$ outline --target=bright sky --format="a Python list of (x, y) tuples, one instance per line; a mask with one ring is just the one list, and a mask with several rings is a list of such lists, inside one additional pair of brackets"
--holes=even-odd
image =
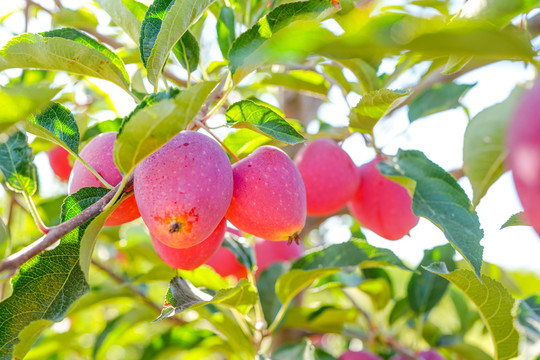
[[(511, 269), (526, 269), (539, 271), (540, 238), (530, 227), (515, 227), (499, 230), (500, 226), (513, 214), (522, 209), (517, 197), (510, 174), (506, 173), (500, 180), (495, 183), (481, 202), (477, 209), (485, 235), (482, 243), (485, 247), (483, 260)], [(448, 171), (462, 166), (463, 135), (468, 121), (462, 109), (447, 111), (418, 120), (408, 127), (407, 110), (402, 108), (375, 128), (378, 145), (388, 154), (395, 153), (398, 148), (421, 150), (432, 160)], [(458, 79), (459, 83), (478, 83), (462, 100), (473, 116), (481, 110), (505, 99), (516, 84), (532, 79), (534, 75), (533, 70), (520, 63), (501, 62), (472, 72)], [(423, 219), (411, 232), (411, 237), (393, 242), (381, 238), (366, 230), (368, 241), (376, 246), (389, 248), (414, 265), (420, 261), (424, 250), (447, 242), (442, 232), (428, 221)], [(322, 105), (318, 115), (321, 119), (334, 125), (347, 125), (348, 109), (340, 91), (334, 88), (329, 93), (331, 104)], [(373, 159), (374, 151), (365, 147), (362, 137), (356, 135), (349, 138), (344, 144), (344, 148), (358, 165)], [(132, 99), (116, 86), (104, 81), (91, 80), (109, 91), (120, 115), (127, 115), (135, 106)], [(346, 241), (350, 235), (347, 227), (340, 219), (332, 218), (322, 228), (331, 230), (324, 235), (332, 242)], [(405, 88), (412, 85), (425, 68), (421, 66), (407, 76), (392, 84), (392, 88)], [(16, 33), (22, 32), (23, 19), (20, 13), (6, 18), (4, 25)], [(30, 24), (30, 32), (44, 31), (50, 29), (50, 18), (44, 14)], [(44, 156), (36, 156), (36, 162), (40, 170), (40, 179), (52, 179), (52, 173)], [(3, 1), (0, 11), (1, 17), (24, 6), (23, 0)], [(215, 20), (210, 17), (202, 41), (212, 41), (215, 30)], [(63, 191), (63, 185), (48, 182), (40, 187), (51, 194), (57, 194)], [(202, 57), (205, 64), (219, 57), (219, 52), (215, 46), (210, 53), (203, 50)], [(4, 45), (13, 35), (0, 28), (0, 46)], [(471, 198), (472, 192), (468, 180), (464, 178), (459, 181)], [(77, 0), (63, 3), (75, 7), (82, 3), (89, 5), (89, 1)], [(391, 60), (384, 63), (382, 71), (391, 71), (394, 65)], [(98, 12), (100, 22), (108, 23), (108, 15)], [(38, 1), (50, 9), (54, 6), (52, 0)], [(222, 123), (223, 117), (218, 115), (211, 125)], [(102, 119), (111, 119), (111, 114), (104, 113)], [(353, 105), (358, 99), (353, 96), (349, 100)], [(5, 84), (5, 78), (0, 74), (0, 84)], [(227, 132), (217, 132), (222, 135)]]

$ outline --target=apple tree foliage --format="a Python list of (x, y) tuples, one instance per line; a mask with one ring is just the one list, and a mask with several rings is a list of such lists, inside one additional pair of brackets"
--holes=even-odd
[[(503, 60), (538, 65), (534, 39), (540, 32), (536, 0), (341, 0), (169, 0), (27, 1), (21, 9), (2, 14), (1, 31), (10, 32), (11, 21), (24, 22), (27, 29), (40, 28), (38, 32), (17, 32), (0, 48), (0, 176), (3, 186), (0, 226), (0, 359), (204, 359), (336, 359), (349, 348), (362, 347), (386, 359), (396, 354), (415, 358), (415, 352), (435, 347), (447, 359), (537, 359), (540, 355), (540, 278), (532, 273), (510, 272), (483, 261), (484, 233), (475, 210), (490, 187), (505, 171), (505, 128), (524, 89), (518, 88), (504, 101), (480, 112), (470, 122), (464, 135), (462, 174), (472, 183), (472, 200), (454, 177), (418, 150), (402, 149), (377, 166), (381, 172), (409, 189), (414, 214), (431, 222), (443, 233), (449, 244), (426, 250), (419, 266), (409, 264), (387, 249), (371, 246), (358, 223), (344, 210), (332, 216), (350, 227), (351, 239), (342, 243), (325, 242), (318, 227), (328, 218), (308, 218), (300, 238), (307, 250), (296, 261), (276, 263), (257, 274), (252, 238), (228, 233), (224, 244), (248, 270), (248, 279), (224, 278), (206, 265), (192, 271), (172, 270), (156, 256), (143, 223), (138, 221), (118, 227), (103, 227), (106, 218), (114, 209), (116, 196), (129, 191), (130, 176), (138, 164), (184, 129), (197, 130), (207, 119), (228, 149), (241, 159), (262, 145), (277, 145), (293, 156), (301, 143), (323, 136), (339, 141), (354, 137), (375, 148), (378, 123), (392, 124), (394, 111), (407, 106), (409, 123), (449, 109), (465, 107), (460, 100), (474, 85), (455, 82), (461, 75)], [(107, 131), (118, 131), (113, 159), (125, 178), (117, 188), (85, 188), (67, 197), (66, 186), (39, 169), (45, 163), (36, 160), (54, 146), (63, 146), (74, 160), (90, 138)], [(348, 125), (338, 126), (317, 119), (317, 108), (332, 101), (330, 91), (348, 100)], [(416, 73), (416, 82), (403, 89), (394, 88), (394, 81)], [(119, 113), (117, 93), (134, 104), (128, 114)], [(518, 213), (503, 226), (524, 225)], [(33, 254), (28, 246), (47, 242), (44, 247)], [(420, 246), (413, 237), (401, 239), (412, 247)], [(81, 214), (90, 214), (69, 228), (70, 219), (82, 219)], [(9, 261), (31, 254), (17, 265)], [(101, 212), (88, 212), (102, 203)], [(395, 63), (393, 70), (381, 65)]]

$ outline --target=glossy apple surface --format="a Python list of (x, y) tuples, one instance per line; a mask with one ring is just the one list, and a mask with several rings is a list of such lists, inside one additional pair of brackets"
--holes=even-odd
[(519, 198), (523, 207), (526, 221), (540, 234), (540, 113), (538, 110), (540, 95), (540, 82), (537, 82), (524, 96), (517, 107), (508, 128), (507, 146), (508, 150), (507, 164), (512, 172), (514, 181)]
[[(114, 143), (116, 139), (116, 132), (107, 132), (99, 135), (90, 140), (88, 144), (83, 148), (79, 155), (111, 185), (117, 185), (122, 179), (122, 175), (114, 163), (113, 154)], [(74, 164), (71, 174), (68, 187), (71, 194), (84, 187), (105, 187), (78, 159)], [(135, 196), (131, 195), (122, 202), (109, 217), (104, 224), (110, 226), (120, 225), (134, 220), (140, 216), (136, 201)]]
[(378, 158), (370, 162), (358, 167), (359, 185), (353, 198), (348, 204), (350, 210), (353, 216), (359, 221), (361, 225), (374, 232), (380, 236), (389, 240), (397, 240), (407, 235), (412, 228), (418, 223), (419, 218), (414, 215), (412, 211), (412, 200), (407, 190), (401, 185), (383, 176), (378, 169), (376, 164), (383, 160)]
[(272, 146), (262, 146), (246, 157), (233, 165), (234, 189), (230, 206), (225, 217), (239, 229), (255, 236), (274, 241), (286, 241), (297, 236), (305, 224), (306, 216), (306, 196), (304, 184), (296, 166), (282, 150)]
[(60, 146), (56, 146), (47, 152), (49, 160), (50, 165), (54, 173), (63, 181), (68, 181), (73, 167), (72, 166), (69, 160), (69, 152)]
[(197, 244), (188, 248), (178, 249), (166, 246), (158, 240), (152, 237), (152, 242), (155, 250), (159, 257), (167, 264), (172, 267), (177, 269), (190, 270), (197, 268), (206, 262), (220, 247), (224, 239), (226, 228), (226, 220), (223, 219), (209, 237)]
[(224, 217), (231, 200), (233, 185), (232, 169), (226, 153), (216, 141), (200, 133), (192, 131), (182, 131), (165, 145), (148, 157), (137, 166), (134, 173), (134, 191), (142, 218), (153, 237), (169, 247), (178, 248), (186, 248), (198, 244), (209, 236)]
[(329, 215), (344, 207), (347, 203), (354, 195), (358, 186), (358, 176), (356, 171), (356, 167), (349, 155), (336, 143), (332, 139), (320, 138), (309, 143), (299, 151), (295, 157), (295, 163), (301, 175), (306, 188), (307, 210), (307, 215), (312, 216), (320, 216)]

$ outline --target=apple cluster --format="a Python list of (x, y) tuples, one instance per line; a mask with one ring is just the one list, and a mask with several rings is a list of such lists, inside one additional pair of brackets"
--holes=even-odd
[[(183, 131), (139, 164), (134, 171), (133, 193), (124, 198), (104, 224), (110, 226), (118, 225), (134, 220), (140, 216), (149, 229), (155, 251), (165, 263), (175, 268), (193, 270), (206, 262), (223, 276), (233, 275), (239, 278), (247, 276), (246, 270), (228, 249), (221, 247), (227, 228), (227, 221), (242, 232), (256, 236), (255, 249), (259, 271), (278, 261), (291, 260), (300, 256), (302, 247), (289, 244), (296, 242), (308, 216), (328, 216), (347, 206), (353, 216), (365, 227), (390, 240), (402, 239), (419, 220), (411, 211), (412, 200), (405, 187), (382, 176), (376, 165), (385, 159), (379, 157), (357, 168), (347, 153), (333, 140), (320, 138), (310, 142), (299, 151), (293, 162), (283, 150), (270, 146), (261, 146), (248, 156), (232, 165), (222, 147), (209, 137), (194, 131)], [(113, 162), (113, 151), (116, 133), (110, 132), (97, 135), (81, 151), (80, 156), (112, 185), (118, 184), (123, 176)], [(81, 163), (75, 160), (69, 180), (69, 194), (73, 193), (83, 187), (104, 185)], [(68, 165), (67, 154), (57, 154), (55, 150), (48, 153), (52, 164), (61, 158), (64, 169)]]

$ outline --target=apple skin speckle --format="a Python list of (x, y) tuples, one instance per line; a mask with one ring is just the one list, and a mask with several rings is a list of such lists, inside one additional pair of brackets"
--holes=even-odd
[(134, 175), (134, 191), (142, 217), (153, 238), (169, 247), (180, 249), (194, 246), (209, 237), (224, 217), (231, 200), (233, 188), (233, 181), (231, 165), (226, 154), (219, 144), (207, 136), (193, 131), (183, 131), (147, 158), (136, 167)]
[(231, 203), (226, 215), (227, 219), (240, 230), (265, 239), (275, 241), (285, 241), (294, 236), (304, 227), (306, 216), (306, 192), (300, 173), (294, 164), (282, 150), (272, 146), (263, 146), (258, 148), (251, 154), (233, 165), (234, 189)]

